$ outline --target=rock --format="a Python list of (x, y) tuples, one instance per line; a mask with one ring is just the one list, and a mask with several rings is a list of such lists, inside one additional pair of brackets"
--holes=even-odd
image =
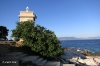
[(77, 61), (84, 64), (85, 63), (83, 59), (80, 59)]
[(73, 57), (73, 58), (69, 60), (72, 62), (77, 62), (78, 61), (78, 57)]
[(82, 54), (81, 53), (74, 50), (64, 50), (64, 55), (62, 55), (62, 56), (66, 55), (64, 56), (69, 56), (67, 57), (66, 58), (66, 59), (70, 59), (74, 57), (80, 57), (84, 59), (86, 58), (86, 56)]
[(84, 62), (85, 64), (90, 65), (97, 66), (97, 63), (95, 62), (91, 59), (85, 59)]
[(61, 59), (63, 58), (58, 57), (59, 60), (64, 64), (68, 64), (69, 61), (67, 60)]
[(49, 61), (44, 65), (47, 66), (60, 66), (60, 62), (53, 61)]

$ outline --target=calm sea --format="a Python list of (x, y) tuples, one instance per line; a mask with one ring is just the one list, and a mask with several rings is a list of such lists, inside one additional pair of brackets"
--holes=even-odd
[(97, 40), (60, 40), (62, 48), (63, 47), (71, 47), (85, 49), (92, 51), (90, 52), (100, 53), (100, 39), (95, 39)]

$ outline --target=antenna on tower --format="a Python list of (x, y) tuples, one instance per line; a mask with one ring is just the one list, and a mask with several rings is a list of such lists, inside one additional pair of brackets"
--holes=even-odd
[(28, 5), (26, 8), (26, 12), (29, 12), (30, 11)]

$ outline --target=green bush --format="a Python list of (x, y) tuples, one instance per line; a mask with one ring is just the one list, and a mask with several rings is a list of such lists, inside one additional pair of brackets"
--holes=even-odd
[(19, 41), (19, 39), (20, 38), (16, 37), (15, 36), (14, 41)]
[(49, 30), (42, 26), (36, 24), (35, 26), (35, 22), (31, 21), (26, 21), (21, 23), (19, 22), (17, 22), (17, 24), (16, 29), (12, 30), (12, 37), (16, 37), (21, 38), (24, 40), (22, 45), (24, 46), (28, 46), (31, 47), (31, 50), (36, 52), (40, 53), (40, 55), (47, 57), (52, 57), (57, 56), (61, 54), (63, 50), (60, 45), (60, 43), (55, 34), (53, 31)]

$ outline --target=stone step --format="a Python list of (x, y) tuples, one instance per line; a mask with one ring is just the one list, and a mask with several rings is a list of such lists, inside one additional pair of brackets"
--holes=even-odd
[(0, 57), (0, 62), (1, 62), (7, 58), (4, 57)]
[(28, 55), (26, 54), (23, 54), (19, 55), (15, 57), (8, 57), (12, 59), (9, 60), (11, 60), (15, 59), (16, 60), (24, 57)]
[[(9, 47), (9, 45), (7, 44), (0, 44), (0, 47)], [(1, 42), (1, 41), (0, 40), (0, 42)]]
[(10, 59), (14, 60), (16, 58), (11, 57), (7, 56), (9, 57), (2, 56), (1, 58), (0, 56), (0, 62), (4, 61), (5, 60), (12, 60)]
[(8, 47), (0, 47), (0, 50), (9, 49)]
[(0, 57), (0, 61), (7, 60), (5, 61), (14, 60), (17, 58), (15, 57)]
[(14, 59), (18, 59), (23, 58), (27, 56), (27, 54), (21, 54), (23, 55), (19, 55), (15, 57), (11, 57)]
[(32, 63), (38, 64), (44, 59), (42, 58), (37, 58), (39, 59), (35, 59), (37, 60)]
[(54, 61), (49, 61), (44, 65), (47, 66), (60, 66), (60, 62)]
[(68, 64), (68, 62), (59, 57), (57, 58), (64, 64)]
[(19, 55), (23, 54), (23, 52), (9, 52), (11, 53), (6, 53), (5, 56), (8, 57), (15, 57)]
[(4, 51), (0, 51), (0, 54), (6, 55), (4, 54), (10, 52), (10, 50), (6, 50)]
[(23, 54), (18, 57), (21, 58), (28, 56), (27, 55), (27, 54)]
[(0, 66), (7, 66), (7, 64), (1, 63), (0, 62)]
[(75, 66), (75, 64), (63, 64), (63, 66)]
[(4, 48), (8, 48), (7, 49), (11, 47), (8, 46), (0, 46), (0, 49)]
[(47, 62), (47, 60), (44, 60), (42, 61), (38, 64), (36, 65), (40, 66), (44, 66)]
[(10, 55), (10, 57), (8, 56), (4, 57), (6, 56), (0, 57), (0, 61), (7, 60), (16, 60), (24, 57), (28, 55), (27, 54), (23, 54), (15, 57), (13, 56), (11, 57)]
[(14, 58), (17, 59), (23, 58), (27, 56), (27, 54), (22, 54), (17, 56)]
[(2, 48), (1, 47), (0, 52), (5, 51), (10, 49), (7, 48)]
[(35, 60), (39, 58), (39, 56), (27, 56), (18, 60), (21, 60), (23, 64), (23, 62), (31, 61), (34, 62)]

